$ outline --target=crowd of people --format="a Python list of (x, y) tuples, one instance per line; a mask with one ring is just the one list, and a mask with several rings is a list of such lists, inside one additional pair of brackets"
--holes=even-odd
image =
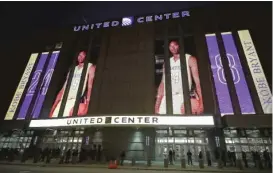
[[(65, 151), (63, 151), (59, 148), (55, 149), (51, 149), (47, 147), (43, 149), (39, 148), (28, 148), (21, 152), (17, 149), (9, 148), (4, 148), (0, 149), (0, 160), (10, 161), (11, 162), (20, 159), (22, 163), (32, 158), (34, 163), (41, 162), (49, 163), (53, 159), (59, 159), (59, 164), (68, 163), (81, 163), (88, 160), (92, 160), (100, 162), (102, 159), (102, 149), (101, 145), (94, 145), (91, 149), (87, 149), (81, 148), (81, 150), (73, 149), (68, 149)], [(244, 167), (248, 168), (249, 167), (247, 155), (243, 150), (241, 154), (241, 157), (233, 151), (219, 151), (217, 148), (214, 152), (215, 160), (220, 162), (225, 166), (236, 166), (238, 159), (241, 159)], [(251, 153), (252, 157), (252, 163), (254, 163), (254, 166), (258, 168), (264, 167), (265, 168), (272, 168), (272, 153), (265, 149), (262, 153), (257, 151), (256, 152), (252, 151)], [(201, 151), (199, 152), (198, 157), (199, 160), (205, 160), (204, 155), (205, 153), (206, 160), (208, 166), (212, 166), (212, 161), (211, 154), (207, 149), (204, 153)], [(169, 162), (172, 166), (176, 159), (176, 155), (175, 150), (170, 149), (168, 153), (166, 153), (165, 157)], [(180, 155), (181, 159), (187, 159), (188, 165), (193, 165), (192, 153), (189, 149), (184, 157)], [(122, 151), (119, 157), (121, 166), (123, 164), (125, 157), (125, 151)], [(115, 156), (114, 157), (106, 158), (106, 160), (116, 160)]]
[(12, 161), (20, 159), (22, 163), (23, 162), (27, 161), (25, 160), (33, 159), (34, 164), (35, 163), (40, 162), (51, 163), (49, 162), (53, 159), (59, 159), (59, 164), (66, 163), (72, 163), (83, 162), (87, 160), (92, 160), (101, 161), (102, 152), (102, 148), (101, 145), (96, 146), (95, 144), (91, 149), (87, 149), (81, 148), (81, 150), (75, 149), (67, 149), (66, 151), (62, 150), (59, 148), (54, 149), (50, 148), (47, 147), (43, 149), (34, 147), (30, 148), (26, 148), (25, 150), (21, 152), (17, 149), (13, 149), (7, 148), (0, 149), (0, 160), (4, 160), (12, 162)]
[[(268, 152), (268, 150), (267, 149), (262, 152), (263, 153), (256, 151), (257, 152), (251, 151), (252, 157), (252, 163), (253, 161), (255, 167), (257, 167), (262, 168), (260, 167), (268, 168), (272, 168), (272, 162), (271, 164), (272, 158), (272, 153)], [(229, 166), (233, 166), (237, 167), (236, 162), (239, 158), (237, 158), (236, 154), (233, 150), (232, 152), (228, 150), (227, 153), (225, 150), (219, 151), (217, 148), (214, 152), (215, 160), (217, 161), (221, 161), (224, 167)], [(171, 165), (173, 165), (173, 161), (174, 163), (176, 157), (175, 152), (174, 150), (170, 149), (168, 155), (169, 156), (164, 158), (168, 158), (169, 163)], [(244, 167), (248, 168), (249, 167), (248, 160), (246, 152), (242, 151), (240, 159), (242, 160)], [(208, 166), (212, 166), (212, 160), (210, 152), (206, 149), (205, 153), (207, 164)], [(187, 158), (187, 161), (188, 165), (193, 165), (193, 161), (192, 157), (193, 155), (192, 153), (189, 149), (186, 154)], [(204, 160), (203, 152), (199, 151), (198, 155), (198, 159), (200, 160)], [(182, 160), (183, 158), (186, 160), (185, 156), (182, 155), (181, 158)]]

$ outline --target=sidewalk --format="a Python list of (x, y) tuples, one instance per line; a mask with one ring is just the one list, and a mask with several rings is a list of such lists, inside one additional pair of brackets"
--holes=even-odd
[[(129, 166), (131, 165), (125, 165), (123, 166), (119, 166), (118, 169), (137, 170), (148, 170), (169, 171), (178, 171), (205, 172), (228, 172), (226, 173), (236, 172), (241, 173), (239, 172), (246, 173), (263, 172), (265, 173), (273, 171), (271, 170), (260, 170), (253, 168), (247, 168), (243, 170), (240, 170), (234, 167), (232, 167), (220, 169), (216, 167), (206, 167), (203, 169), (201, 169), (197, 166), (188, 166), (187, 168), (183, 169), (178, 165), (169, 165), (169, 167), (164, 169), (163, 165), (153, 165), (149, 167), (145, 165)], [(0, 161), (0, 166), (1, 164), (8, 165), (32, 166), (49, 167), (76, 167), (95, 168), (108, 169), (106, 164), (78, 164), (80, 163), (74, 164), (65, 164), (51, 163), (47, 164), (42, 162), (37, 163), (33, 163), (32, 160), (30, 161), (26, 161), (25, 163), (21, 163), (20, 161), (9, 162), (5, 161)]]

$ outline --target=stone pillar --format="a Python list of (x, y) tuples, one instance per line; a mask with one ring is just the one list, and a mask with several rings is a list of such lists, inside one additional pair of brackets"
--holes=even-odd
[(168, 168), (169, 160), (168, 159), (164, 159), (164, 168)]

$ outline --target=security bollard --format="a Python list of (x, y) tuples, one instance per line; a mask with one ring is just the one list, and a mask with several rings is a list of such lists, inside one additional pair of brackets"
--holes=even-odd
[(63, 164), (64, 163), (64, 159), (65, 159), (64, 155), (61, 155), (59, 162), (59, 164)]
[(134, 166), (135, 166), (135, 160), (136, 159), (132, 158), (132, 162), (131, 165)]
[(259, 169), (262, 170), (264, 169), (263, 164), (261, 160), (256, 161), (259, 163), (257, 164)]
[(183, 158), (181, 160), (181, 168), (186, 168), (186, 160), (187, 159)]
[(151, 159), (149, 157), (147, 160), (147, 165), (148, 167), (151, 166)]
[(218, 159), (217, 162), (217, 166), (220, 170), (221, 169), (223, 168), (223, 164), (221, 159)]
[(72, 164), (76, 164), (77, 160), (78, 157), (76, 156), (72, 156)]
[(204, 167), (204, 160), (203, 159), (199, 159), (199, 168), (203, 169)]
[(164, 168), (168, 168), (169, 160), (168, 159), (164, 159)]
[(243, 170), (243, 166), (242, 161), (241, 159), (237, 159), (236, 162), (236, 167), (241, 170)]

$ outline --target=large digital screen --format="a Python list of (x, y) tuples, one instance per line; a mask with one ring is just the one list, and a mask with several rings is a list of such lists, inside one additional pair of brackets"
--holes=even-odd
[[(60, 86), (59, 92), (57, 94), (54, 101), (49, 114), (49, 118), (64, 117), (69, 117), (73, 115), (74, 111), (78, 111), (75, 114), (78, 116), (83, 116), (87, 114), (89, 108), (92, 90), (93, 83), (95, 75), (95, 71), (96, 67), (95, 65), (98, 57), (98, 48), (95, 43), (95, 46), (93, 46), (89, 57), (87, 57), (88, 52), (86, 50), (82, 50), (78, 51), (76, 58), (74, 62), (76, 62), (72, 66), (68, 72), (65, 80)], [(79, 105), (77, 110), (73, 109), (78, 105), (74, 105), (79, 101)], [(66, 93), (66, 98), (65, 96)]]
[(258, 94), (259, 98), (264, 114), (272, 114), (272, 94), (269, 86), (267, 81), (257, 52), (251, 37), (249, 30), (240, 30), (242, 31), (238, 31), (239, 36), (244, 53), (245, 54), (249, 69), (250, 69), (251, 75), (255, 85), (256, 90)]
[(229, 68), (231, 72), (236, 91), (237, 96), (238, 98), (239, 104), (241, 111), (242, 114), (255, 114), (255, 112), (253, 104), (249, 90), (247, 84), (245, 77), (237, 50), (236, 46), (235, 45), (233, 37), (231, 32), (227, 32), (225, 33), (221, 33), (222, 36), (227, 58), (229, 63)]
[[(79, 106), (78, 115), (81, 116), (87, 114), (88, 109), (89, 105), (93, 81), (95, 74), (95, 66), (91, 63), (88, 62), (87, 67), (87, 73), (83, 74), (84, 64), (86, 57), (86, 51), (82, 51), (78, 54), (77, 59), (77, 63), (74, 67), (74, 70), (72, 78), (70, 85), (66, 102), (64, 109), (63, 116), (64, 117), (72, 116), (74, 107), (76, 101), (80, 83), (82, 75), (83, 75), (84, 79), (84, 83), (82, 88), (80, 89), (82, 101)], [(64, 84), (63, 87), (58, 94), (52, 107), (49, 117), (54, 118), (54, 117), (58, 117), (61, 104), (63, 100), (64, 92), (67, 86), (67, 79)]]
[[(173, 39), (169, 40), (168, 45), (169, 56), (168, 59), (170, 67), (169, 73), (171, 77), (171, 81), (169, 81), (171, 85), (172, 109), (173, 110), (172, 114), (181, 115), (185, 115), (185, 102), (190, 101), (191, 105), (191, 114), (203, 114), (203, 99), (201, 90), (201, 86), (199, 76), (197, 58), (191, 54), (195, 53), (195, 48), (193, 38), (189, 38), (184, 41), (185, 45), (183, 45), (185, 50), (185, 56), (180, 57), (180, 46), (178, 40), (180, 39)], [(155, 104), (155, 114), (166, 114), (167, 110), (166, 109), (166, 84), (167, 82), (165, 76), (166, 75), (165, 64), (163, 64), (162, 69), (162, 75), (160, 83), (157, 89), (157, 94)], [(190, 90), (185, 93), (189, 93), (190, 100), (185, 100), (183, 90), (183, 86), (182, 73), (181, 68), (187, 69), (186, 72), (187, 73), (189, 89)], [(185, 64), (181, 64), (181, 58), (185, 58)], [(164, 46), (161, 47), (164, 49)]]
[(5, 119), (6, 120), (11, 120), (13, 119), (18, 106), (24, 91), (27, 84), (33, 68), (37, 59), (38, 55), (38, 53), (32, 53), (25, 69), (21, 79), (18, 85), (13, 98), (6, 114)]
[(223, 68), (221, 58), (217, 41), (216, 36), (215, 34), (207, 34), (205, 35), (208, 49), (209, 57), (214, 83), (215, 88), (219, 107), (221, 115), (234, 114), (229, 91), (225, 77), (225, 70), (227, 70)]

